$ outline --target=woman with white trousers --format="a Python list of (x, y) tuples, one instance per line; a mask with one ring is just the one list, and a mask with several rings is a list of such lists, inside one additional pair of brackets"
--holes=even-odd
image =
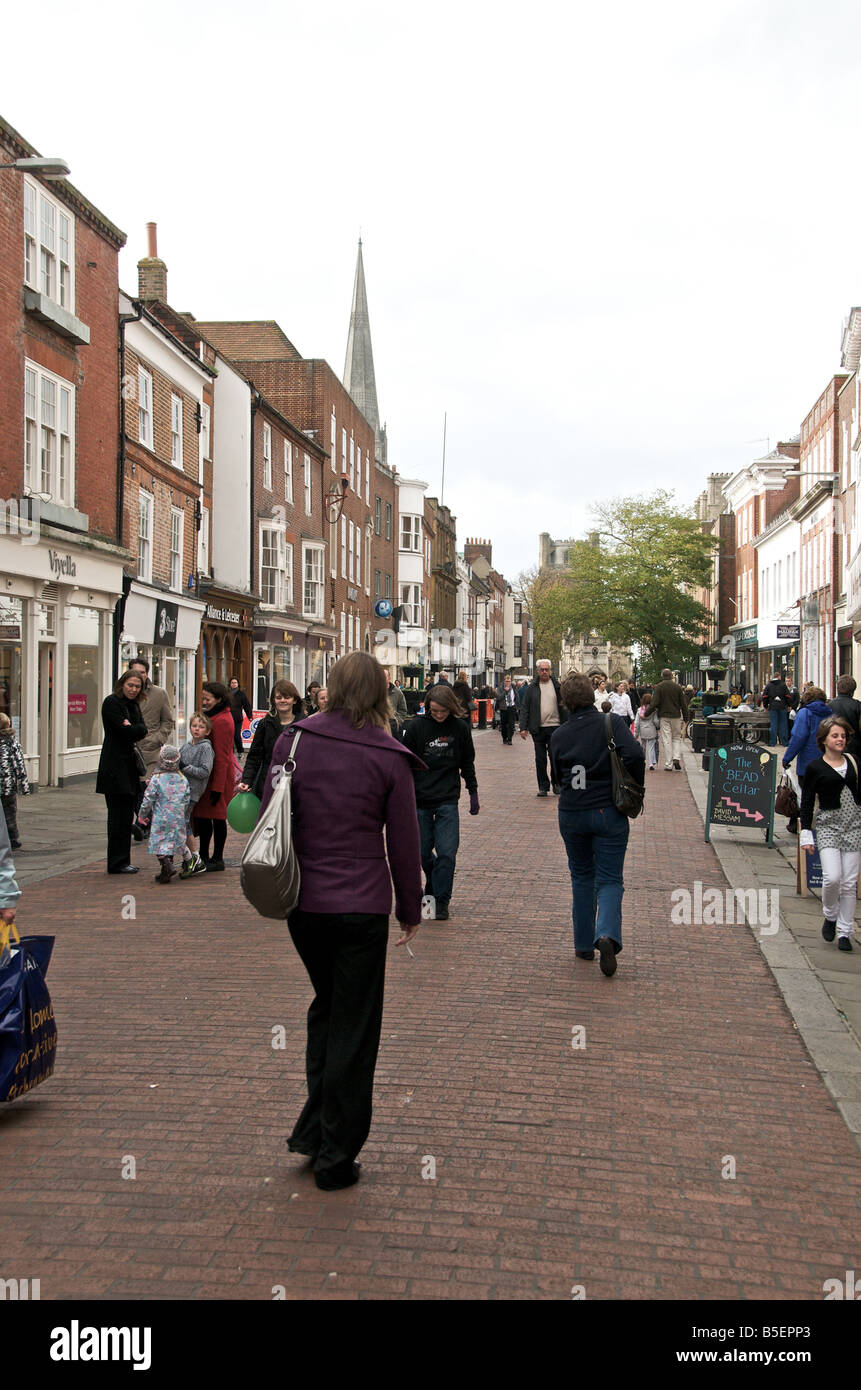
[(800, 814), (801, 826), (801, 848), (808, 854), (813, 853), (814, 841), (812, 830), (814, 814), (817, 809), (816, 836), (823, 873), (822, 900), (824, 917), (821, 933), (824, 940), (831, 942), (837, 937), (838, 950), (853, 951), (851, 936), (854, 924), (857, 879), (861, 870), (861, 786), (857, 762), (845, 750), (852, 731), (846, 720), (834, 717), (822, 721), (817, 729), (816, 741), (823, 755), (809, 763), (804, 774)]

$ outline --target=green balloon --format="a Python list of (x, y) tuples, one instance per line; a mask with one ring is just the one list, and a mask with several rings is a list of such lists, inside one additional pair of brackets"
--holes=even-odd
[(261, 802), (257, 796), (246, 792), (235, 795), (228, 804), (227, 813), (227, 820), (231, 827), (239, 833), (246, 834), (251, 832), (255, 827), (259, 814)]

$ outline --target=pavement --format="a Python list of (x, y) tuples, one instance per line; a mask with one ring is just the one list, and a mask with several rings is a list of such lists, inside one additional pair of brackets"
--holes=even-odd
[[(104, 811), (89, 787), (68, 788), (21, 802), (21, 929), (57, 935), (49, 979), (58, 1023), (57, 1069), (50, 1081), (0, 1112), (0, 1279), (40, 1279), (42, 1299), (572, 1299), (822, 1300), (824, 1282), (861, 1267), (857, 1238), (861, 1185), (851, 1081), (861, 1073), (855, 1013), (842, 1018), (836, 1003), (858, 986), (861, 951), (842, 959), (816, 945), (817, 904), (791, 901), (784, 855), (722, 830), (704, 844), (699, 771), (649, 774), (646, 814), (633, 822), (626, 866), (625, 944), (613, 979), (572, 955), (570, 884), (553, 798), (536, 799), (531, 744), (476, 735), (481, 816), (463, 816), (450, 922), (422, 924), (409, 958), (392, 933), (374, 1120), (356, 1187), (325, 1195), (284, 1142), (304, 1097), (304, 1023), (312, 991), (284, 926), (258, 918), (242, 898), (237, 870), (159, 887), (145, 844), (132, 849), (145, 871), (124, 881), (104, 874)], [(670, 897), (678, 888), (752, 886), (752, 873), (780, 888), (780, 930), (764, 938), (748, 924), (673, 925)], [(236, 865), (244, 841), (231, 832), (226, 857)]]

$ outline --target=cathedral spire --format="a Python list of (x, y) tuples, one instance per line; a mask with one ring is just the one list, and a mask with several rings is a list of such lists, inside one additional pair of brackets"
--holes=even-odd
[(362, 254), (362, 242), (360, 237), (359, 242), (343, 384), (355, 403), (375, 430), (379, 447), (381, 435), (365, 281)]

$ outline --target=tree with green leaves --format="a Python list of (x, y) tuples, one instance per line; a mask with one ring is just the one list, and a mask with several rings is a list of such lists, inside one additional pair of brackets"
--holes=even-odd
[(540, 569), (534, 566), (520, 574), (517, 583), (517, 591), (533, 621), (534, 652), (536, 661), (545, 658), (558, 665), (560, 659), (562, 642), (571, 625), (570, 616), (572, 579), (569, 571), (547, 567)]
[(643, 655), (642, 668), (645, 676), (656, 677), (664, 666), (676, 669), (694, 663), (709, 615), (705, 606), (696, 599), (693, 592), (709, 583), (716, 538), (703, 532), (695, 517), (673, 506), (673, 493), (661, 490), (649, 497), (618, 498), (593, 507), (595, 525), (589, 539), (575, 542), (569, 549), (569, 568), (543, 578), (539, 571), (531, 612), (537, 633), (540, 621), (555, 636), (561, 624), (568, 633), (598, 631), (604, 640), (623, 646), (639, 645)]

